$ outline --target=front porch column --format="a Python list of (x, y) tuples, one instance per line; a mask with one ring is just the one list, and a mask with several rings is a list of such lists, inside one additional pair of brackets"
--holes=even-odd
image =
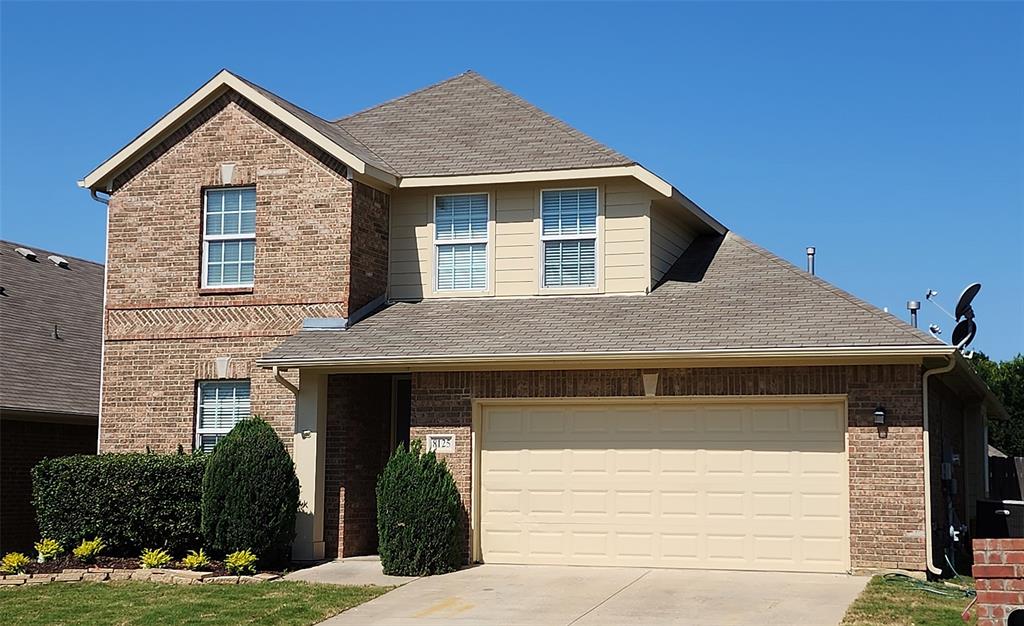
[(324, 499), (325, 485), (324, 480), (326, 449), (327, 375), (300, 369), (299, 386), (296, 403), (293, 452), (296, 471), (300, 485), (300, 507), (296, 522), (296, 535), (293, 546), (292, 556), (295, 561), (310, 561), (324, 559)]

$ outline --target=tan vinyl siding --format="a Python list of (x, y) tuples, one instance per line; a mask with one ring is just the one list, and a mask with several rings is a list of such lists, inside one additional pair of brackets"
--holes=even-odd
[(651, 208), (651, 246), (650, 250), (652, 286), (658, 282), (675, 262), (696, 236), (693, 230), (685, 224), (677, 209), (667, 207), (654, 203)]
[[(650, 283), (650, 230), (649, 213), (653, 193), (643, 184), (628, 178), (600, 181), (562, 181), (541, 184), (529, 183), (406, 190), (396, 190), (392, 197), (390, 282), (390, 298), (401, 300), (439, 297), (496, 296), (530, 296), (551, 293), (643, 293)], [(588, 289), (542, 289), (540, 283), (540, 194), (543, 189), (595, 187), (599, 190), (598, 240), (598, 287)], [(434, 292), (433, 196), (446, 193), (488, 193), (490, 197), (492, 224), (488, 255), (488, 289), (480, 292)]]
[(432, 231), (428, 214), (428, 200), (432, 197), (425, 189), (392, 194), (390, 229), (390, 287), (391, 297), (398, 299), (418, 299), (424, 297), (425, 291), (429, 294), (430, 273), (433, 263)]

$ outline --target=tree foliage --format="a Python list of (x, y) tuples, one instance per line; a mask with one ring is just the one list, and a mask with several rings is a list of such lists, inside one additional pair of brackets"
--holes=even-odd
[(976, 352), (971, 362), (976, 371), (1002, 403), (1011, 417), (1008, 421), (994, 420), (989, 421), (989, 442), (1001, 451), (1010, 456), (1024, 456), (1024, 354), (1019, 354), (1011, 359), (999, 362), (991, 360), (981, 352)]

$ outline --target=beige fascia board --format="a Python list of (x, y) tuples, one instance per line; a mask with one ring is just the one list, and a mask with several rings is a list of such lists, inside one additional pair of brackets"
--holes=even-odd
[(233, 75), (225, 69), (218, 74), (124, 148), (95, 169), (79, 182), (80, 187), (92, 189), (113, 178), (132, 162), (153, 146), (158, 140), (177, 129), (211, 101), (228, 89), (234, 90), (306, 138), (329, 154), (335, 157), (359, 174), (366, 174), (390, 186), (395, 186), (398, 181), (396, 177), (366, 163)]
[(322, 358), (300, 359), (259, 359), (256, 364), (265, 368), (311, 368), (353, 372), (479, 370), (519, 370), (706, 367), (728, 367), (762, 365), (895, 364), (920, 364), (925, 358), (950, 354), (954, 348), (944, 345), (925, 346), (883, 346), (811, 348), (787, 348), (756, 350), (737, 349), (642, 352), (502, 354), (488, 355), (424, 355), (412, 357), (381, 357), (326, 359)]
[(613, 166), (590, 168), (510, 172), (444, 176), (404, 177), (398, 183), (399, 189), (475, 185), (488, 185), (512, 183), (545, 182), (572, 179), (582, 180), (595, 178), (634, 177), (637, 166)]
[(724, 234), (727, 230), (723, 225), (667, 182), (642, 166), (635, 165), (572, 169), (529, 171), (501, 173), (443, 176), (409, 177), (402, 178), (398, 183), (399, 189), (475, 185), (487, 185), (517, 183), (547, 182), (571, 179), (578, 180), (625, 177), (631, 177), (646, 185), (660, 195), (675, 202), (689, 211), (701, 222), (718, 234)]
[(729, 229), (723, 225), (686, 196), (674, 188), (673, 189), (672, 199), (684, 207), (699, 220), (716, 233), (723, 236)]

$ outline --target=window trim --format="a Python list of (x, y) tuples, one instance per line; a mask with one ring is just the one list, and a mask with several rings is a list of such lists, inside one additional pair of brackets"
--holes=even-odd
[[(494, 209), (490, 191), (476, 191), (472, 192), (442, 193), (432, 195), (431, 219), (430, 223), (433, 252), (433, 264), (431, 281), (432, 293), (440, 295), (453, 295), (470, 294), (477, 295), (490, 293), (492, 286), (491, 270), (493, 265), (492, 256), (494, 249), (493, 236)], [(443, 197), (468, 196), (481, 196), (485, 196), (487, 200), (487, 233), (485, 238), (479, 238), (451, 240), (438, 240), (437, 235), (437, 199)], [(485, 244), (485, 267), (484, 271), (485, 281), (483, 288), (459, 289), (439, 288), (439, 247), (443, 245), (478, 244)]]
[[(233, 190), (244, 190), (251, 189), (255, 193), (257, 189), (255, 185), (233, 185), (231, 186), (209, 187), (203, 189), (203, 203), (201, 219), (201, 229), (202, 245), (200, 273), (200, 289), (205, 290), (231, 290), (244, 289), (251, 290), (255, 283), (256, 252), (254, 248), (253, 261), (253, 280), (249, 282), (222, 283), (208, 284), (209, 243), (223, 241), (253, 241), (255, 249), (256, 236), (255, 225), (253, 234), (207, 235), (206, 229), (208, 206), (208, 193), (212, 191)], [(258, 219), (258, 208), (256, 212)]]
[(232, 429), (214, 428), (201, 428), (201, 422), (202, 398), (201, 393), (203, 383), (223, 383), (236, 382), (234, 383), (246, 382), (249, 384), (250, 410), (250, 418), (252, 415), (252, 378), (231, 378), (229, 379), (197, 379), (195, 382), (195, 422), (194, 427), (193, 450), (201, 450), (201, 437), (204, 435), (225, 435)]
[[(540, 293), (557, 294), (600, 293), (603, 280), (602, 248), (601, 244), (603, 237), (603, 206), (600, 186), (592, 185), (549, 188), (541, 188), (537, 196), (538, 208), (537, 216), (539, 241), (538, 248), (538, 284)], [(569, 235), (545, 235), (543, 231), (543, 205), (545, 192), (574, 191), (594, 189), (596, 202), (595, 232), (590, 235), (573, 234)], [(594, 243), (594, 260), (595, 264), (594, 283), (590, 285), (566, 286), (545, 286), (545, 241), (578, 241), (592, 239)]]

